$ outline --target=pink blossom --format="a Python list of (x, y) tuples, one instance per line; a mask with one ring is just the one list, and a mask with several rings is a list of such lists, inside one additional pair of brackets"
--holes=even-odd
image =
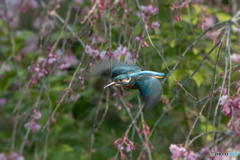
[(140, 42), (141, 49), (142, 48), (148, 47), (148, 43), (141, 37), (137, 36), (135, 39), (135, 40)]
[(218, 35), (219, 37), (220, 31), (209, 31), (204, 35), (211, 40), (211, 41), (215, 43), (217, 39)]
[(240, 150), (240, 143), (238, 144), (236, 144), (234, 148), (238, 150)]
[(93, 3), (97, 3), (98, 9), (100, 12), (104, 12), (106, 8), (110, 5), (110, 0), (92, 0)]
[(158, 11), (158, 9), (152, 5), (147, 5), (149, 6), (142, 6), (140, 7), (141, 11), (142, 11), (147, 14), (156, 15)]
[(142, 39), (142, 38), (138, 36), (134, 39), (137, 41), (143, 40)]
[(38, 79), (39, 79), (48, 74), (48, 72), (45, 68), (41, 68), (37, 66), (35, 67), (33, 67), (33, 71), (35, 72)]
[(240, 119), (237, 119), (234, 121), (233, 128), (236, 134), (237, 133), (239, 136), (240, 134)]
[(172, 153), (171, 159), (172, 158), (174, 160), (175, 160), (182, 157), (183, 156), (186, 151), (187, 153), (187, 151), (184, 147), (180, 147), (174, 144), (171, 144), (169, 148), (171, 153)]
[(229, 116), (231, 113), (231, 107), (232, 101), (230, 100), (228, 100), (222, 105), (221, 110), (221, 111), (225, 116)]
[(198, 154), (197, 154), (190, 150), (191, 151), (186, 150), (186, 148), (173, 144), (171, 144), (169, 148), (171, 153), (172, 153), (171, 159), (172, 158), (174, 160), (182, 159), (187, 160), (197, 160)]
[(62, 58), (60, 63), (58, 67), (59, 69), (64, 70), (70, 68), (72, 66), (74, 66), (78, 64), (78, 59), (73, 55), (64, 55)]
[(200, 153), (202, 155), (209, 155), (210, 151), (211, 150), (207, 147), (203, 147), (205, 148), (201, 148)]
[(234, 53), (230, 55), (230, 58), (233, 62), (240, 63), (240, 54)]
[(150, 29), (154, 29), (159, 27), (160, 26), (159, 22), (155, 21), (150, 24)]
[(145, 123), (144, 122), (142, 129), (138, 129), (138, 131), (136, 131), (140, 134), (143, 134), (147, 136), (150, 136), (151, 130), (150, 132), (150, 127)]
[(143, 123), (143, 133), (148, 136), (150, 136), (151, 131), (149, 126), (145, 123), (144, 125)]
[(10, 65), (6, 64), (7, 63), (2, 63), (1, 65), (0, 72), (3, 73), (11, 70), (11, 69)]
[(122, 105), (118, 103), (116, 103), (115, 102), (114, 107), (116, 107), (117, 110), (121, 110), (122, 109)]
[(239, 33), (240, 33), (240, 28), (236, 28), (235, 31)]
[(176, 14), (174, 14), (172, 18), (176, 21), (178, 22), (182, 21), (181, 15), (178, 13)]
[(197, 154), (192, 151), (191, 151), (187, 154), (186, 159), (187, 160), (197, 160)]
[(0, 107), (4, 106), (6, 103), (6, 99), (4, 98), (0, 98)]
[(219, 99), (219, 103), (220, 105), (224, 105), (228, 98), (228, 95), (222, 95)]
[(226, 95), (228, 94), (228, 89), (226, 88), (222, 88), (221, 90), (221, 94)]
[(36, 120), (40, 119), (42, 115), (41, 116), (41, 112), (37, 111), (39, 110), (34, 109), (32, 114), (31, 117), (35, 120)]
[(130, 152), (131, 151), (135, 150), (135, 147), (133, 142), (127, 138), (127, 136), (122, 137), (124, 138), (120, 138), (114, 141), (113, 144), (116, 149), (120, 151)]
[(32, 120), (26, 123), (25, 124), (24, 126), (25, 128), (30, 130), (35, 133), (39, 131), (41, 129), (41, 125), (39, 125), (36, 121)]
[(8, 155), (8, 160), (24, 160), (24, 157), (16, 152), (11, 152), (9, 156)]
[(240, 118), (240, 109), (234, 109), (235, 116), (236, 118)]
[(5, 154), (4, 153), (0, 153), (0, 160), (7, 160), (7, 158)]
[(125, 57), (124, 62), (127, 63), (132, 64), (136, 62), (136, 56), (135, 58), (131, 52), (127, 52)]
[(57, 61), (57, 57), (56, 53), (49, 53), (48, 56), (48, 62), (47, 60), (48, 64), (52, 64), (56, 62)]
[(127, 48), (128, 47), (125, 47), (121, 45), (115, 50), (113, 51), (101, 51), (94, 49), (91, 47), (87, 45), (85, 48), (85, 52), (90, 56), (94, 58), (99, 60), (108, 59), (120, 60), (121, 57), (125, 56), (125, 60), (123, 60), (127, 63), (133, 63), (131, 62), (135, 61), (135, 58), (131, 55), (133, 54), (129, 52)]
[(79, 79), (80, 83), (80, 88), (83, 90), (85, 87), (84, 82), (84, 78), (81, 74), (78, 79)]
[(182, 8), (187, 8), (191, 2), (191, 0), (184, 0), (183, 2), (179, 3), (173, 3), (171, 6), (171, 10), (178, 10)]
[(127, 47), (125, 47), (121, 45), (114, 51), (113, 50), (112, 56), (113, 54), (113, 59), (118, 60), (120, 60), (120, 57), (126, 55), (128, 51)]
[(233, 106), (237, 109), (240, 109), (240, 97), (236, 97), (235, 99), (234, 97), (232, 104), (233, 102)]
[(48, 70), (46, 68), (46, 63), (47, 59), (43, 58), (38, 58), (37, 62), (31, 66), (30, 71), (35, 75), (31, 78), (36, 80), (36, 82), (42, 78), (44, 76), (48, 74)]
[(96, 59), (100, 59), (100, 60), (109, 58), (107, 56), (107, 51), (103, 50), (104, 51), (100, 51), (98, 55), (97, 54)]
[(92, 48), (91, 46), (87, 45), (85, 47), (85, 51), (87, 55), (88, 53), (88, 55), (96, 58), (99, 54), (100, 56), (100, 51), (97, 50)]
[(143, 13), (137, 12), (136, 15), (141, 18), (144, 23), (147, 23), (148, 19), (148, 17)]
[(215, 24), (215, 20), (213, 16), (208, 16), (204, 18), (200, 25), (202, 30), (206, 30), (207, 29)]
[(50, 64), (52, 68), (52, 64), (50, 63), (54, 63), (56, 60), (55, 56), (57, 55), (53, 54), (50, 53), (48, 56), (48, 58), (38, 58), (36, 63), (35, 63), (31, 66), (30, 71), (31, 71), (33, 75), (31, 79), (31, 85), (35, 84), (43, 77), (49, 73), (48, 69), (52, 69), (50, 68)]

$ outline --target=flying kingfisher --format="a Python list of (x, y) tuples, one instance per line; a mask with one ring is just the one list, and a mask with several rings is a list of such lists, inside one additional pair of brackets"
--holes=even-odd
[(107, 76), (112, 78), (112, 82), (104, 86), (104, 89), (111, 86), (115, 85), (116, 86), (123, 86), (124, 88), (131, 89), (138, 89), (142, 100), (147, 108), (149, 108), (153, 106), (160, 97), (161, 95), (162, 90), (162, 86), (159, 80), (158, 79), (162, 78), (166, 75), (165, 74), (160, 72), (149, 71), (143, 70), (135, 65), (131, 64), (127, 64), (122, 62), (110, 61), (104, 61), (99, 63), (93, 67), (92, 72), (94, 75)]

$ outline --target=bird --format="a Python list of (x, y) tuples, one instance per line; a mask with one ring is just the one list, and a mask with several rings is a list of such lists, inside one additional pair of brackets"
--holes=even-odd
[(138, 89), (140, 94), (141, 99), (146, 107), (146, 108), (150, 109), (159, 99), (162, 93), (162, 87), (161, 83), (158, 79), (164, 78), (165, 74), (161, 72), (157, 72), (153, 71), (143, 70), (139, 67), (133, 64), (128, 64), (123, 62), (115, 61), (104, 61), (97, 63), (92, 69), (91, 74), (97, 76), (110, 77), (113, 81), (106, 85), (105, 84), (104, 89), (105, 89), (112, 86), (122, 86), (127, 89)]

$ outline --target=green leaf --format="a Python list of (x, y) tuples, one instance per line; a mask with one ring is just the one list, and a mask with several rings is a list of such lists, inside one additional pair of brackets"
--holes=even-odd
[(72, 152), (73, 150), (73, 148), (67, 144), (63, 144), (59, 146), (57, 150), (59, 151), (57, 152)]
[(203, 75), (202, 74), (198, 72), (199, 73), (196, 73), (193, 77), (193, 78), (197, 85), (199, 87), (202, 83), (204, 79)]
[(137, 24), (133, 30), (133, 35), (137, 36), (140, 35), (141, 32), (143, 28), (141, 24)]
[(231, 19), (231, 16), (225, 13), (219, 13), (216, 15), (220, 22), (221, 21), (226, 21)]
[(202, 7), (200, 5), (196, 4), (191, 6), (194, 8), (195, 12), (195, 13), (200, 14), (198, 13), (202, 13)]
[(170, 46), (170, 47), (174, 48), (176, 44), (175, 40), (171, 40), (169, 44)]

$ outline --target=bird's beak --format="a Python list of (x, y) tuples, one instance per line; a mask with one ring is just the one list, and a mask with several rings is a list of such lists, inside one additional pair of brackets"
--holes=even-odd
[(113, 81), (113, 82), (110, 83), (105, 86), (104, 85), (104, 89), (108, 87), (116, 84), (117, 83)]

